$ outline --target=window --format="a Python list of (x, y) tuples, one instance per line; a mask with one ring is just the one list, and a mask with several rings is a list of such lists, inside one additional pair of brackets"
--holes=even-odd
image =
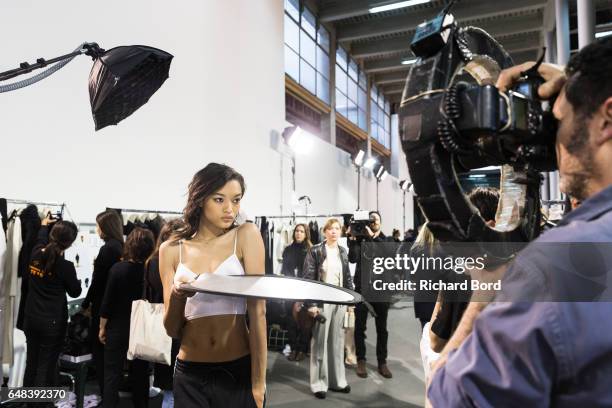
[(336, 111), (363, 130), (367, 130), (367, 78), (365, 74), (359, 67), (355, 60), (354, 61), (342, 47), (338, 47), (336, 53), (336, 65), (335, 69), (336, 75)]
[(285, 72), (307, 90), (329, 105), (330, 100), (329, 89), (330, 68), (329, 53), (330, 44), (329, 33), (325, 27), (319, 25), (314, 14), (305, 7), (300, 7), (300, 0), (284, 0), (285, 14), (284, 18), (285, 54)]
[(371, 137), (388, 149), (390, 149), (390, 142), (391, 138), (390, 133), (390, 103), (385, 98), (382, 92), (380, 92), (376, 86), (372, 86), (370, 95), (371, 101)]

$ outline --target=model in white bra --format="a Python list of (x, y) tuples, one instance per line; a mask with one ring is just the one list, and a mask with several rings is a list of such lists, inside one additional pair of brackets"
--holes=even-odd
[[(186, 303), (184, 315), (187, 320), (192, 320), (198, 318), (208, 316), (246, 314), (246, 301), (244, 298), (203, 293), (200, 292), (189, 298)], [(212, 273), (224, 275), (245, 275), (245, 271), (236, 254), (237, 236), (238, 234), (236, 229), (236, 234), (233, 254), (224, 260)], [(190, 270), (182, 261), (182, 239), (179, 242), (179, 263), (174, 276), (175, 287), (184, 282), (188, 283), (194, 281), (204, 274), (197, 274)]]

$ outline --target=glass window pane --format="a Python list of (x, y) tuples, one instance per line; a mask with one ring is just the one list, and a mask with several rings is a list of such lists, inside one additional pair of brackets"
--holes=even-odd
[(315, 43), (304, 31), (300, 31), (300, 56), (304, 59), (311, 65), (314, 67), (316, 64), (316, 47)]
[(348, 119), (355, 124), (358, 124), (358, 114), (357, 107), (355, 103), (349, 99), (348, 102)]
[(340, 68), (341, 67), (336, 66), (336, 87), (346, 94), (348, 92), (347, 77), (346, 73)]
[(371, 121), (376, 122), (377, 122), (378, 118), (378, 108), (376, 104), (371, 104)]
[(356, 62), (354, 60), (350, 59), (349, 64), (349, 68), (348, 72), (350, 77), (353, 78), (356, 82), (358, 79), (358, 66)]
[(347, 113), (347, 99), (345, 95), (341, 92), (338, 90), (336, 90), (336, 111), (346, 117), (348, 116)]
[(389, 131), (389, 117), (385, 115), (384, 121), (383, 122), (383, 126), (386, 133), (390, 132)]
[(314, 68), (307, 63), (304, 59), (300, 59), (300, 84), (309, 91), (313, 94), (316, 94), (316, 72)]
[(372, 85), (370, 92), (370, 96), (374, 104), (376, 104), (378, 99), (377, 89), (375, 85), (373, 87)]
[(329, 33), (327, 29), (325, 27), (321, 26), (320, 26), (318, 30), (317, 37), (317, 43), (322, 46), (324, 50), (328, 53), (329, 53), (330, 45)]
[(316, 19), (313, 13), (306, 8), (304, 8), (302, 13), (301, 26), (313, 39), (316, 38)]
[(371, 128), (371, 132), (370, 133), (373, 138), (377, 140), (378, 138), (377, 126), (375, 122), (373, 121), (372, 120), (370, 124)]
[(328, 54), (321, 48), (317, 46), (317, 63), (316, 67), (318, 72), (322, 74), (324, 77), (329, 79), (330, 73), (330, 63)]
[(323, 77), (320, 73), (317, 73), (317, 91), (316, 95), (322, 100), (328, 104), (330, 103), (329, 86), (329, 81)]
[(359, 74), (359, 85), (364, 89), (368, 88), (367, 87), (367, 77), (365, 73), (366, 72), (360, 71)]
[(289, 16), (285, 15), (284, 24), (284, 38), (285, 44), (289, 45), (294, 51), (299, 52), (299, 35), (300, 31), (298, 26)]
[(358, 88), (357, 84), (354, 80), (350, 79), (348, 81), (348, 95), (347, 95), (351, 101), (352, 101), (356, 104), (358, 100), (357, 93)]
[(299, 82), (299, 58), (298, 54), (286, 45), (285, 46), (285, 72), (298, 82)]
[(359, 109), (358, 116), (358, 125), (362, 130), (367, 131), (367, 118), (366, 111), (361, 109)]
[(346, 71), (347, 69), (347, 54), (346, 52), (342, 47), (338, 47), (336, 53), (336, 63)]
[(378, 114), (378, 118), (377, 120), (378, 124), (382, 127), (382, 126), (384, 122), (384, 110), (383, 110), (379, 108), (377, 110)]
[(367, 108), (367, 95), (364, 89), (359, 88), (358, 91), (358, 105), (360, 109), (366, 110)]
[(385, 103), (385, 112), (388, 114), (390, 114), (390, 104), (387, 100)]
[(286, 12), (290, 15), (297, 21), (299, 21), (299, 0), (285, 0), (285, 8)]

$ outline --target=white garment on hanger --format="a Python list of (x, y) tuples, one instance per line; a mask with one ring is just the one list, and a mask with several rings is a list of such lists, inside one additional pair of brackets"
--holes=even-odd
[(18, 309), (17, 298), (18, 290), (20, 295), (20, 289), (17, 278), (19, 253), (22, 246), (21, 225), (21, 221), (19, 217), (15, 217), (13, 221), (9, 224), (7, 232), (7, 248), (5, 257), (4, 272), (4, 279), (0, 296), (4, 298), (5, 306), (3, 316), (4, 320), (2, 328), (2, 363), (13, 365), (13, 332), (16, 322), (16, 317)]
[[(0, 368), (2, 365), (2, 361), (4, 338), (4, 322), (6, 297), (4, 295), (4, 277), (5, 263), (7, 248), (6, 237), (4, 229), (0, 227)], [(3, 219), (0, 217), (0, 221)]]

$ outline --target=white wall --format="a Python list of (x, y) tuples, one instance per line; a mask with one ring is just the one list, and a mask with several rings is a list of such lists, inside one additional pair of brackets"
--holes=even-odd
[[(0, 196), (38, 201), (66, 202), (76, 221), (91, 222), (97, 213), (107, 207), (179, 210), (184, 206), (186, 187), (195, 172), (211, 161), (226, 163), (243, 173), (248, 184), (243, 206), (250, 215), (278, 213), (281, 205), (280, 154), (270, 145), (270, 133), (284, 128), (283, 0), (193, 0), (176, 3), (159, 0), (107, 1), (102, 5), (74, 0), (55, 2), (21, 1), (0, 3), (1, 71), (16, 68), (21, 61), (33, 62), (38, 57), (51, 58), (71, 51), (84, 41), (96, 41), (105, 49), (120, 45), (141, 44), (157, 47), (174, 55), (169, 79), (146, 105), (118, 125), (95, 132), (90, 112), (87, 82), (92, 60), (81, 55), (53, 76), (31, 87), (0, 95), (0, 150)], [(352, 212), (356, 203), (356, 176), (353, 169), (339, 164), (339, 149), (318, 140), (312, 156), (298, 160), (298, 194), (308, 194), (313, 200), (312, 212)], [(393, 226), (401, 226), (401, 196), (393, 192), (389, 178), (381, 186), (381, 208), (393, 216)], [(374, 189), (362, 178), (362, 208), (372, 208), (375, 204)], [(288, 211), (290, 171), (287, 163), (284, 167), (283, 201)]]

